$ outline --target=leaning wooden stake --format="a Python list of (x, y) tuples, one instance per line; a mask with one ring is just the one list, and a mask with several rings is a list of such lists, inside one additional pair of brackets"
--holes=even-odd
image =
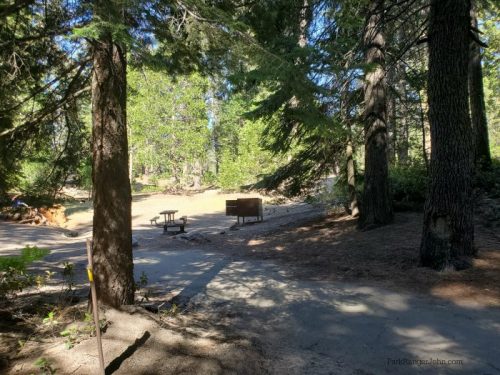
[(88, 266), (87, 271), (91, 289), (91, 295), (93, 316), (96, 329), (96, 336), (98, 349), (100, 368), (100, 374), (105, 375), (104, 359), (102, 345), (99, 320), (99, 315), (96, 289), (94, 281), (93, 272), (92, 247), (92, 241), (89, 239), (87, 239), (87, 246)]

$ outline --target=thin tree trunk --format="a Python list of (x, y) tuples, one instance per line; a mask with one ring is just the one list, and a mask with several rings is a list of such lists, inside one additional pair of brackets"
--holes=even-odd
[(202, 171), (203, 169), (201, 164), (199, 160), (195, 160), (192, 165), (193, 183), (193, 185), (194, 189), (199, 190), (201, 187), (201, 183)]
[[(133, 145), (131, 148), (130, 146), (128, 151), (129, 153), (129, 158), (128, 165), (129, 171), (128, 169), (130, 183), (134, 182), (133, 181), (133, 152), (134, 154)], [(128, 127), (127, 137), (128, 141), (130, 141), (132, 132), (130, 127)]]
[[(483, 80), (481, 61), (481, 53), (479, 45), (475, 41), (471, 41), (470, 46), (469, 73), (469, 88), (471, 112), (472, 126), (474, 135), (475, 147), (475, 165), (482, 170), (491, 166), (491, 160), (486, 112), (484, 97)], [(474, 5), (471, 8), (471, 21), (473, 28), (477, 29), (478, 25)]]
[(401, 104), (401, 115), (399, 116), (400, 120), (400, 130), (398, 136), (398, 162), (399, 165), (404, 166), (408, 164), (409, 152), (409, 129), (406, 109), (406, 105)]
[[(305, 48), (307, 43), (307, 37), (308, 15), (308, 9), (309, 5), (308, 0), (303, 0), (302, 6), (299, 13), (299, 34), (297, 43), (300, 48)], [(300, 105), (300, 99), (294, 94), (288, 101), (287, 105), (292, 111), (297, 109)], [(297, 58), (295, 61), (296, 66), (302, 64), (301, 58)], [(291, 121), (293, 127), (296, 127), (296, 121)]]
[(349, 212), (352, 217), (359, 217), (359, 212), (358, 203), (356, 189), (356, 184), (354, 156), (352, 140), (351, 134), (351, 127), (349, 123), (349, 137), (346, 148), (346, 154), (347, 180), (348, 184), (349, 204)]
[(343, 94), (341, 98), (341, 105), (340, 109), (342, 122), (346, 124), (347, 135), (346, 154), (346, 168), (348, 188), (348, 213), (353, 217), (359, 217), (359, 211), (356, 187), (356, 174), (354, 156), (354, 151), (352, 137), (352, 126), (349, 114), (347, 95)]
[(395, 70), (393, 67), (388, 70), (387, 75), (387, 82), (388, 88), (394, 88), (392, 90), (388, 90), (387, 113), (387, 138), (388, 146), (387, 144), (388, 156), (388, 163), (394, 165), (396, 160), (397, 137), (396, 108), (396, 94), (393, 90), (395, 90)]
[(406, 86), (406, 80), (404, 68), (404, 64), (399, 64), (399, 69), (398, 69), (400, 93), (401, 95), (399, 110), (400, 110), (400, 117), (399, 115), (400, 122), (398, 134), (398, 164), (404, 166), (408, 164), (409, 154), (409, 123), (407, 106), (408, 100)]
[(128, 174), (129, 172), (129, 180), (132, 184), (133, 178), (133, 152), (134, 151), (130, 150), (129, 155), (129, 164), (128, 162), (129, 169)]
[(386, 113), (387, 109), (386, 96), (386, 84), (384, 68), (385, 62), (385, 41), (381, 30), (383, 22), (382, 17), (384, 0), (371, 0), (370, 10), (365, 31), (364, 41), (366, 50), (366, 61), (370, 66), (365, 78), (364, 94), (365, 110), (364, 114), (365, 122), (365, 174), (363, 200), (359, 224), (360, 228), (366, 228), (390, 223), (393, 219), (392, 203), (389, 189), (387, 151), (387, 134)]
[[(93, 175), (94, 197), (93, 240), (94, 274), (98, 295), (101, 302), (114, 307), (134, 303), (134, 287), (131, 230), (131, 193), (128, 172), (128, 155), (126, 113), (126, 60), (124, 47), (114, 41), (109, 32), (103, 32), (99, 38), (93, 42), (92, 110), (93, 132)], [(108, 15), (106, 9), (113, 5), (106, 2), (100, 2), (95, 8), (96, 16), (107, 19)]]
[(469, 30), (470, 26), (469, 0), (432, 0), (431, 5), (429, 32), (429, 80), (428, 87), (432, 150), (430, 165), (430, 180), (424, 214), (423, 234), (420, 250), (420, 257), (422, 265), (438, 269), (454, 268), (461, 269), (470, 266), (470, 257), (474, 255), (473, 240), (474, 235), (473, 220), (472, 191), (473, 147), (471, 122), (469, 117), (468, 88)]
[(419, 91), (418, 97), (419, 107), (419, 112), (421, 125), (422, 137), (422, 154), (425, 165), (427, 172), (429, 169), (429, 160), (427, 150), (427, 146), (428, 138), (426, 134), (427, 134), (426, 127), (425, 115), (423, 107), (422, 98), (422, 97)]
[(429, 114), (428, 97), (427, 93), (428, 89), (422, 89), (420, 92), (420, 98), (421, 114), (423, 117), (423, 133), (425, 136), (423, 142), (425, 142), (423, 145), (425, 156), (425, 160), (427, 160), (427, 170), (429, 170), (430, 161), (429, 163), (430, 156), (432, 152), (432, 148), (431, 133), (429, 119)]

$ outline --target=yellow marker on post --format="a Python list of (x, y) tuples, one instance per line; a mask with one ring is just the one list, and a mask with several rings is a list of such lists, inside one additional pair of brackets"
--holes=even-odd
[(89, 282), (93, 283), (94, 282), (93, 278), (93, 274), (91, 269), (89, 268), (87, 268), (87, 271)]

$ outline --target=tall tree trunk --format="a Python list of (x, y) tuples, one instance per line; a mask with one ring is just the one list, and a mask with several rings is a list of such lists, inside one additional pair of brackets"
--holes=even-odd
[(398, 69), (399, 82), (398, 83), (400, 90), (401, 100), (400, 98), (399, 114), (400, 114), (398, 118), (400, 119), (398, 135), (398, 164), (404, 166), (408, 164), (409, 154), (409, 117), (407, 105), (408, 105), (408, 98), (406, 86), (406, 77), (404, 64), (400, 63)]
[(347, 135), (346, 154), (346, 169), (348, 188), (348, 213), (353, 217), (358, 217), (359, 215), (358, 199), (356, 189), (356, 173), (354, 157), (354, 152), (352, 136), (352, 128), (351, 119), (349, 115), (349, 104), (346, 93), (341, 96), (341, 104), (340, 109), (342, 122), (346, 124)]
[(430, 180), (424, 214), (423, 234), (420, 250), (421, 264), (437, 269), (453, 268), (460, 269), (470, 266), (470, 257), (474, 255), (473, 240), (474, 235), (473, 220), (472, 191), (473, 150), (472, 133), (468, 104), (468, 80), (469, 36), (470, 20), (468, 0), (432, 0), (429, 29), (429, 75), (428, 79), (429, 113), (432, 146), (430, 168)]
[(364, 41), (366, 52), (366, 61), (370, 66), (365, 77), (364, 95), (365, 109), (364, 115), (365, 121), (365, 168), (364, 191), (359, 226), (363, 228), (388, 224), (393, 220), (393, 214), (388, 177), (387, 146), (387, 133), (386, 114), (387, 110), (386, 97), (386, 84), (384, 68), (385, 62), (385, 42), (382, 30), (383, 18), (382, 20), (384, 0), (371, 0), (369, 14), (365, 30)]
[(388, 99), (387, 102), (387, 141), (388, 163), (392, 165), (395, 164), (396, 158), (397, 133), (396, 112), (397, 107), (396, 102), (395, 81), (395, 71), (394, 67), (390, 67), (387, 73), (387, 85), (389, 90), (387, 92)]
[[(479, 45), (475, 41), (471, 41), (470, 48), (469, 71), (469, 88), (471, 115), (475, 145), (475, 163), (478, 168), (483, 169), (491, 166), (491, 160), (486, 112), (484, 97), (483, 80), (481, 61), (481, 53)], [(471, 21), (473, 28), (477, 29), (478, 25), (474, 5), (471, 8)]]
[[(128, 150), (126, 118), (126, 59), (124, 47), (113, 40), (110, 32), (104, 32), (93, 44), (92, 109), (93, 135), (93, 176), (94, 198), (93, 237), (94, 271), (98, 297), (103, 303), (115, 307), (134, 302), (134, 287), (131, 230), (131, 193), (128, 172)], [(106, 2), (101, 2), (95, 6), (95, 15), (105, 20), (109, 19), (106, 9), (110, 5)]]

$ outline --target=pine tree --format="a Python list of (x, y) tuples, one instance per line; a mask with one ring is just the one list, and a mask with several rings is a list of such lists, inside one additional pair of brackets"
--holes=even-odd
[(126, 116), (127, 85), (126, 80), (126, 48), (123, 42), (113, 35), (112, 28), (118, 28), (123, 22), (123, 10), (117, 2), (105, 0), (95, 2), (93, 9), (95, 18), (101, 22), (96, 38), (91, 41), (93, 58), (92, 94), (93, 168), (92, 178), (94, 190), (93, 199), (94, 208), (93, 227), (93, 248), (95, 279), (99, 299), (106, 304), (116, 307), (134, 302), (134, 286), (132, 252), (131, 213), (131, 191), (128, 173), (128, 150)]
[[(35, 193), (41, 195), (58, 190), (74, 164), (78, 164), (78, 157), (83, 149), (77, 150), (71, 146), (86, 143), (81, 141), (82, 127), (76, 112), (88, 95), (87, 88), (90, 76), (89, 59), (84, 49), (70, 56), (56, 37), (69, 37), (72, 29), (67, 27), (66, 20), (74, 14), (60, 2), (56, 2), (10, 1), (0, 6), (0, 196), (10, 189), (22, 187), (21, 161), (27, 162), (31, 159), (45, 159), (53, 162), (57, 165), (47, 165), (40, 174), (42, 184), (37, 184)], [(67, 133), (68, 147), (56, 153), (48, 141), (56, 136), (56, 129), (63, 127)]]
[(387, 151), (387, 120), (386, 83), (384, 67), (385, 59), (385, 40), (382, 32), (383, 24), (383, 14), (384, 0), (371, 0), (367, 21), (364, 33), (364, 42), (366, 50), (366, 62), (368, 66), (365, 78), (364, 96), (365, 146), (365, 173), (363, 197), (359, 225), (362, 228), (388, 224), (393, 220), (392, 202), (389, 189)]
[(471, 7), (471, 24), (472, 28), (471, 32), (475, 36), (475, 40), (471, 40), (470, 47), (469, 70), (469, 89), (471, 116), (474, 137), (475, 155), (475, 164), (480, 169), (490, 168), (491, 164), (491, 159), (489, 143), (488, 128), (486, 113), (483, 84), (482, 59), (477, 30), (478, 30), (478, 23), (474, 3)]
[(432, 146), (430, 166), (430, 180), (427, 199), (425, 204), (423, 233), (420, 249), (420, 257), (422, 265), (438, 269), (454, 268), (461, 269), (470, 265), (470, 257), (476, 253), (473, 247), (474, 233), (472, 195), (473, 144), (472, 130), (469, 114), (468, 91), (469, 31), (470, 27), (469, 0), (432, 0), (431, 5), (429, 32), (429, 75), (428, 79), (429, 113)]

